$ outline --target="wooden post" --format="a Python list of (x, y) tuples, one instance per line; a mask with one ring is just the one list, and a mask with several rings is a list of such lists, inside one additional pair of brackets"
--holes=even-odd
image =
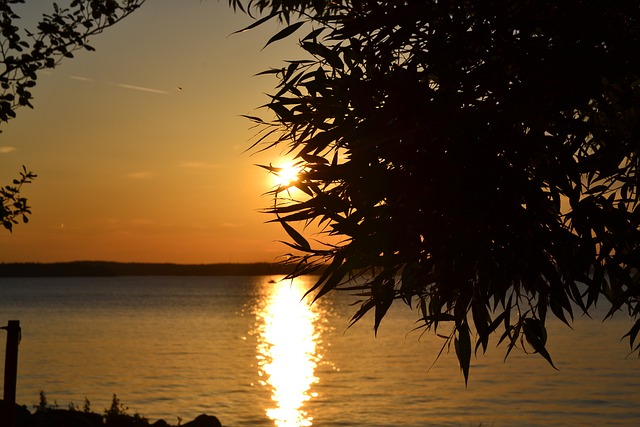
[(18, 351), (18, 347), (20, 340), (21, 330), (19, 320), (10, 320), (7, 326), (0, 328), (7, 330), (7, 337), (5, 363), (4, 386), (3, 427), (14, 427), (16, 391), (17, 373)]

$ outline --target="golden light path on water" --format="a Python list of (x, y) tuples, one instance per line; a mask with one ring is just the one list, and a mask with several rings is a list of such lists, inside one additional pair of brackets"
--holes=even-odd
[(314, 372), (322, 356), (318, 354), (319, 332), (317, 327), (318, 307), (303, 300), (305, 290), (304, 283), (300, 281), (284, 281), (268, 284), (264, 305), (257, 311), (258, 333), (258, 362), (261, 384), (271, 389), (272, 406), (266, 409), (266, 414), (277, 427), (300, 427), (311, 426), (313, 418), (304, 409), (305, 402), (318, 395), (310, 390), (313, 384), (319, 381)]

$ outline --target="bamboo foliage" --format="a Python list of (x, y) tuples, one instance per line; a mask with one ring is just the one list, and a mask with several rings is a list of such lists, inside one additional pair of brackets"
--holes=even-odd
[[(508, 355), (515, 346), (538, 353), (554, 366), (545, 344), (547, 311), (569, 326), (576, 312), (588, 313), (604, 299), (610, 308), (607, 318), (622, 309), (636, 320), (640, 311), (640, 212), (638, 195), (640, 132), (640, 11), (635, 1), (542, 2), (430, 1), (229, 1), (233, 6), (284, 22), (286, 27), (269, 42), (303, 32), (298, 42), (307, 60), (291, 60), (264, 73), (278, 77), (278, 84), (265, 107), (273, 114), (273, 120), (252, 118), (264, 133), (254, 149), (287, 148), (301, 164), (299, 179), (290, 185), (302, 190), (297, 200), (287, 196), (286, 188), (273, 189), (274, 205), (265, 211), (277, 218), (291, 239), (288, 262), (297, 264), (295, 275), (308, 274), (320, 266), (328, 266), (310, 291), (318, 298), (333, 290), (357, 291), (364, 299), (353, 320), (373, 309), (376, 331), (389, 306), (398, 299), (416, 308), (422, 327), (436, 332), (441, 323), (453, 325), (444, 345), (453, 342), (466, 382), (473, 343), (484, 352), (496, 332)], [(308, 223), (320, 224), (325, 235), (338, 236), (340, 244), (312, 244), (302, 231)], [(633, 352), (640, 350), (638, 319), (627, 334)]]

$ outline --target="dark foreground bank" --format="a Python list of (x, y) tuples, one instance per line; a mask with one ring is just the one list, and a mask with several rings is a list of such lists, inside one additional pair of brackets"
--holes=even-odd
[[(167, 427), (174, 426), (161, 419), (151, 423), (144, 417), (137, 414), (131, 415), (124, 413), (110, 413), (100, 414), (73, 409), (58, 409), (36, 410), (33, 414), (23, 405), (17, 405), (16, 409), (14, 427), (146, 427), (150, 426), (157, 427)], [(217, 417), (203, 414), (188, 422), (180, 423), (180, 427), (223, 427)], [(2, 401), (0, 401), (0, 425), (4, 418)]]

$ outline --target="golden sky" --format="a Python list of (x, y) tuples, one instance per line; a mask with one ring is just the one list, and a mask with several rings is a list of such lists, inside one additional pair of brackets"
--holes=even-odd
[(96, 52), (81, 52), (52, 71), (41, 72), (34, 92), (33, 109), (21, 108), (16, 119), (2, 126), (0, 137), (0, 185), (5, 185), (18, 175), (23, 163), (39, 177), (24, 189), (33, 213), (30, 223), (17, 225), (12, 233), (0, 232), (0, 262), (95, 260), (194, 263), (273, 261), (288, 248), (276, 241), (287, 237), (278, 225), (264, 223), (271, 218), (257, 211), (270, 204), (270, 198), (261, 195), (272, 186), (271, 178), (254, 163), (277, 163), (279, 151), (253, 156), (244, 152), (250, 145), (255, 131), (241, 114), (266, 115), (266, 111), (255, 109), (268, 101), (266, 95), (277, 83), (273, 77), (253, 75), (297, 56), (296, 38), (285, 40), (261, 50), (276, 27), (229, 35), (252, 22), (245, 15), (233, 13), (225, 0), (149, 0), (134, 14), (90, 41)]

